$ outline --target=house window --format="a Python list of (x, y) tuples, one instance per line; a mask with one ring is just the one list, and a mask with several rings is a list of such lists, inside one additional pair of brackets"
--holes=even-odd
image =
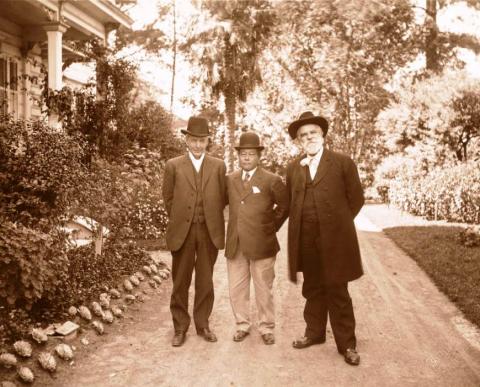
[(19, 97), (18, 92), (18, 64), (15, 60), (3, 57), (4, 58), (0, 58), (0, 115), (11, 114), (14, 118), (18, 118), (18, 101)]

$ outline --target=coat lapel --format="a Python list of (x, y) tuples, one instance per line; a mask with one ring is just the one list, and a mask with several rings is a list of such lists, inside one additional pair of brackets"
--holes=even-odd
[(299, 159), (296, 163), (296, 171), (294, 174), (295, 178), (294, 182), (294, 189), (297, 191), (304, 191), (306, 186), (306, 180), (307, 180), (306, 176), (307, 168), (300, 165), (300, 161)]
[(235, 172), (235, 175), (233, 179), (234, 181), (235, 188), (236, 188), (240, 195), (240, 200), (242, 201), (252, 192), (251, 188), (251, 184), (250, 183), (246, 189), (245, 189), (243, 184), (242, 177), (242, 170), (240, 170)]
[(328, 150), (324, 149), (316, 174), (312, 183), (313, 187), (314, 186), (320, 182), (328, 171), (330, 162), (330, 158)]
[(196, 186), (194, 174), (194, 167), (188, 155), (189, 154), (185, 155), (182, 164), (182, 168), (185, 174), (188, 181), (192, 186), (196, 190)]
[(202, 191), (204, 191), (206, 184), (212, 173), (211, 162), (210, 158), (206, 155), (205, 156), (203, 162), (202, 169), (203, 167), (202, 186)]

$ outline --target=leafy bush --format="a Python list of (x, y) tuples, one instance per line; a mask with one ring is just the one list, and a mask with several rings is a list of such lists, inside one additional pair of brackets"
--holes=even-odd
[(101, 255), (95, 255), (94, 245), (87, 245), (68, 251), (68, 270), (64, 278), (57, 286), (55, 291), (50, 297), (43, 299), (34, 306), (34, 312), (43, 317), (50, 317), (64, 312), (72, 305), (79, 305), (89, 303), (108, 287), (118, 287), (123, 276), (130, 275), (139, 270), (144, 265), (151, 262), (151, 258), (144, 250), (140, 249), (132, 242), (122, 242), (118, 240), (107, 240)]
[(10, 305), (22, 306), (28, 309), (41, 298), (53, 293), (68, 268), (68, 262), (65, 251), (64, 236), (59, 233), (56, 238), (53, 232), (49, 234), (9, 222), (5, 220), (0, 222), (0, 299), (4, 300)]
[(480, 225), (474, 225), (476, 226), (471, 226), (466, 228), (460, 232), (458, 236), (460, 243), (467, 247), (469, 247), (480, 246)]
[(57, 223), (61, 217), (65, 214), (78, 195), (79, 189), (86, 178), (86, 168), (83, 162), (86, 148), (86, 144), (79, 135), (70, 135), (51, 128), (38, 121), (32, 122), (17, 121), (7, 118), (0, 122), (0, 212), (13, 222), (19, 222), (27, 226), (35, 226), (40, 223)]
[(389, 198), (390, 202), (402, 209), (416, 215), (424, 216), (428, 219), (441, 219), (454, 222), (480, 223), (480, 162), (477, 161), (439, 169), (432, 170), (426, 176), (399, 174), (389, 184)]

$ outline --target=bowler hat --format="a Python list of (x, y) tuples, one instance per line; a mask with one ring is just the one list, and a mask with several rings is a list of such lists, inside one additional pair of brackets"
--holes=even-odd
[(236, 150), (247, 149), (254, 149), (263, 150), (264, 148), (265, 147), (260, 145), (260, 139), (258, 135), (256, 133), (252, 132), (243, 132), (240, 137), (238, 146), (234, 146)]
[(184, 134), (188, 134), (192, 136), (199, 137), (205, 137), (210, 135), (208, 128), (208, 122), (205, 118), (193, 116), (189, 118), (186, 130), (182, 129), (181, 132)]
[(301, 113), (297, 120), (291, 123), (288, 128), (288, 131), (292, 139), (296, 139), (298, 129), (302, 126), (308, 124), (315, 124), (320, 126), (322, 130), (324, 137), (327, 133), (328, 129), (328, 122), (324, 117), (320, 116), (316, 116), (310, 111), (306, 111), (308, 112)]

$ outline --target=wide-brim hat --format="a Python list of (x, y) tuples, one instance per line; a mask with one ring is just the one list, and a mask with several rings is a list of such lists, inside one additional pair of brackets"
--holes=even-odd
[(201, 117), (195, 117), (193, 116), (189, 118), (186, 130), (184, 129), (181, 130), (182, 133), (197, 137), (205, 137), (210, 135), (208, 126), (208, 122), (205, 118)]
[(245, 132), (240, 135), (239, 143), (235, 148), (237, 151), (243, 149), (254, 149), (263, 150), (264, 146), (260, 145), (260, 139), (258, 135), (256, 133), (252, 132)]
[(292, 139), (295, 139), (297, 136), (297, 132), (300, 127), (307, 124), (316, 124), (320, 126), (322, 130), (324, 137), (328, 131), (328, 122), (324, 117), (320, 116), (316, 116), (310, 111), (306, 111), (308, 112), (301, 113), (296, 121), (292, 122), (288, 127), (288, 131)]

